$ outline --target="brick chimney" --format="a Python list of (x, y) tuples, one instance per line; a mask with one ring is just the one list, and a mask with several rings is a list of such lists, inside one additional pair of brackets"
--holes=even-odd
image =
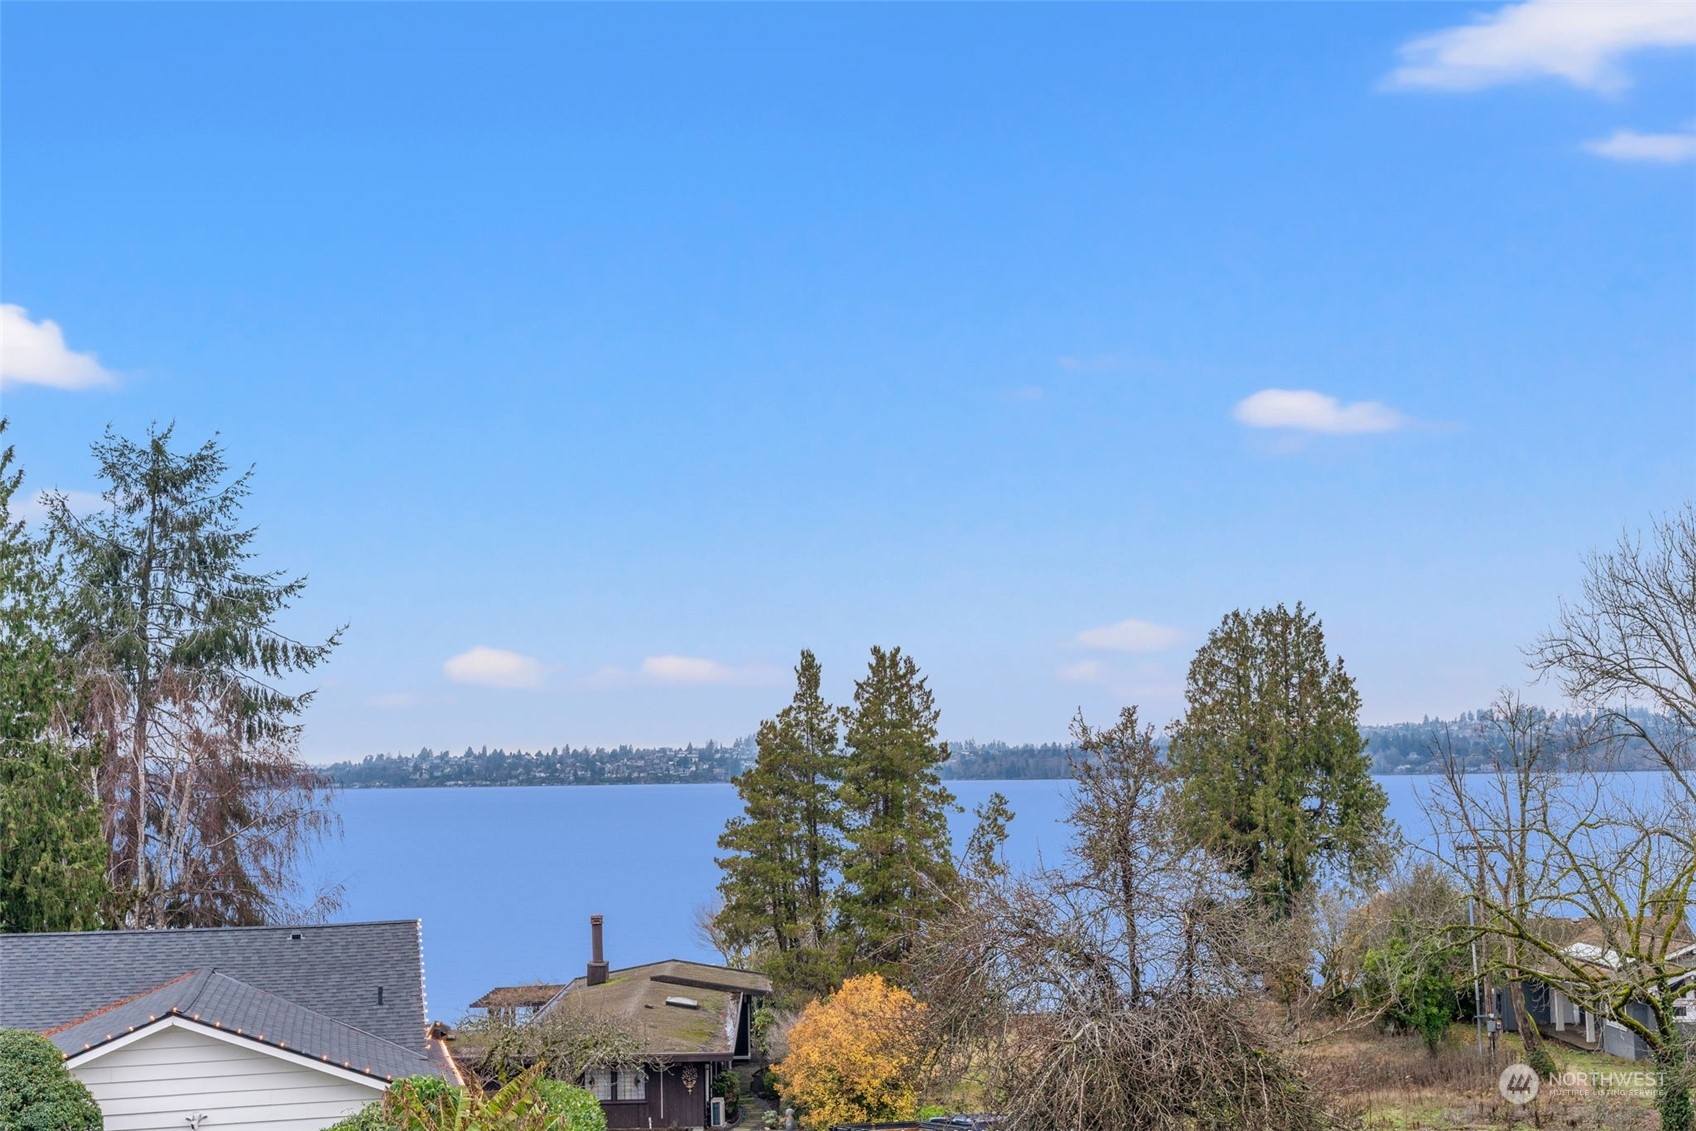
[(608, 964), (605, 960), (603, 949), (603, 915), (596, 914), (590, 916), (592, 947), (592, 955), (587, 967), (586, 985), (593, 986), (604, 984), (608, 976)]

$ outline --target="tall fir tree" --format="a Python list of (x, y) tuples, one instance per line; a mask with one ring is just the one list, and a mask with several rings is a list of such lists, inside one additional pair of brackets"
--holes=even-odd
[(63, 556), (68, 647), (79, 677), (79, 732), (100, 750), (98, 781), (114, 922), (130, 927), (244, 925), (318, 915), (333, 907), (339, 893), (325, 890), (305, 904), (296, 901), (298, 857), (317, 839), (336, 828), (325, 779), (298, 759), (299, 716), (312, 694), (285, 689), (285, 680), (322, 664), (338, 641), (340, 629), (323, 642), (305, 642), (281, 631), (275, 622), (304, 590), (305, 580), (252, 569), (254, 529), (238, 525), (252, 470), (229, 479), (222, 449), (215, 440), (184, 453), (172, 449), (172, 428), (155, 429), (139, 444), (108, 433), (93, 449), (106, 490), (104, 508), (87, 518), (73, 513), (63, 498), (49, 501), (52, 528)]
[(839, 713), (821, 696), (821, 667), (812, 652), (803, 650), (796, 670), (796, 688), (792, 702), (758, 729), (756, 762), (734, 780), (745, 810), (729, 822), (718, 844), (728, 854), (718, 859), (723, 875), (719, 888), (722, 904), (714, 927), (735, 949), (752, 951), (781, 987), (821, 993), (836, 981), (833, 949), (827, 945), (835, 915), (834, 871), (841, 853), (842, 817), (836, 794), (842, 771)]
[(856, 683), (853, 707), (848, 710), (845, 760), (841, 796), (846, 816), (848, 848), (844, 855), (842, 913), (845, 964), (851, 972), (872, 970), (898, 976), (924, 923), (939, 915), (957, 879), (947, 818), (949, 810), (959, 810), (952, 795), (942, 784), (937, 768), (948, 758), (948, 746), (938, 738), (938, 714), (933, 695), (915, 662), (898, 649), (873, 648), (866, 676)]
[(1324, 869), (1362, 880), (1384, 865), (1389, 843), (1385, 793), (1370, 777), (1370, 762), (1357, 724), (1360, 698), (1341, 660), (1330, 660), (1320, 620), (1298, 603), (1292, 611), (1281, 604), (1249, 615), (1237, 610), (1227, 615), (1195, 655), (1188, 672), (1185, 715), (1171, 727), (1170, 757), (1180, 783), (1179, 801), (1185, 827), (1194, 842), (1231, 860), (1262, 906), (1279, 915), (1293, 912)]
[(0, 454), (0, 932), (88, 930), (101, 926), (106, 854), (93, 780), (97, 754), (79, 753), (66, 740), (73, 707), (74, 688), (60, 648), (57, 602), (49, 546), (31, 537), (13, 510), (23, 473), (13, 469), (14, 451), (9, 445)]

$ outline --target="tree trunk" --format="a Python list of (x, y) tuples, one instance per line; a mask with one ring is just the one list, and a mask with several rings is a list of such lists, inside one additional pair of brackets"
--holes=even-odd
[(1543, 1046), (1544, 1040), (1535, 1019), (1530, 1016), (1527, 1010), (1523, 981), (1515, 979), (1507, 982), (1507, 999), (1515, 1017), (1523, 1046), (1528, 1057), (1535, 1050)]
[(1655, 1051), (1655, 1062), (1659, 1072), (1656, 1096), (1662, 1131), (1696, 1131), (1696, 1100), (1692, 1091), (1693, 1066), (1690, 1059), (1690, 1055), (1675, 1029), (1668, 1035), (1672, 1038)]

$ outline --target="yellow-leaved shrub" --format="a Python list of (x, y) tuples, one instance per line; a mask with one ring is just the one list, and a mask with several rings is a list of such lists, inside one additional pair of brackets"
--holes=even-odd
[(834, 994), (809, 1002), (788, 1034), (788, 1053), (774, 1068), (784, 1100), (798, 1109), (805, 1128), (824, 1128), (841, 1123), (888, 1121), (912, 1117), (916, 1109), (921, 1032), (926, 1007), (905, 990), (872, 973), (848, 979)]

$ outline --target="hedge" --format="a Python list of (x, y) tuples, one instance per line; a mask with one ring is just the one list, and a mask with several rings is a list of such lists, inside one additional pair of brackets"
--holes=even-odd
[(37, 1033), (13, 1029), (0, 1029), (0, 1131), (102, 1131), (103, 1115), (88, 1090), (65, 1066), (63, 1054), (52, 1042)]

